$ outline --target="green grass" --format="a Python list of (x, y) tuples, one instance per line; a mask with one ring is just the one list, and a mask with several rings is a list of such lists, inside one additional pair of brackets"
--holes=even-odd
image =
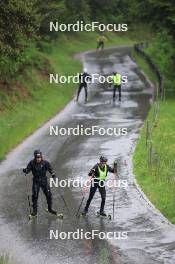
[(9, 260), (8, 257), (2, 256), (0, 256), (0, 264), (9, 264)]
[[(61, 75), (73, 75), (81, 70), (81, 63), (78, 61), (73, 59), (73, 54), (91, 49), (96, 48), (96, 39), (98, 35), (94, 33), (89, 34), (85, 33), (77, 33), (73, 35), (62, 35), (59, 40), (47, 45), (43, 43), (45, 52), (43, 53), (32, 48), (30, 56), (34, 60), (34, 64), (44, 72), (44, 68), (42, 64), (44, 59), (47, 59), (50, 65), (45, 68), (53, 68), (46, 75), (42, 74), (32, 66), (28, 67), (25, 75), (18, 77), (18, 83), (22, 88), (22, 93), (14, 89), (14, 91), (10, 94), (3, 90), (0, 90), (0, 97), (1, 107), (3, 104), (3, 111), (0, 112), (0, 159), (3, 159), (7, 153), (27, 136), (31, 134), (35, 129), (39, 127), (45, 122), (57, 113), (70, 101), (74, 94), (77, 87), (75, 84), (61, 85), (49, 85), (49, 73), (57, 72)], [(135, 42), (127, 37), (116, 34), (108, 34), (108, 39), (106, 46), (133, 44)]]
[[(162, 102), (163, 101), (158, 102), (160, 110), (156, 119), (155, 120), (156, 104), (153, 105), (149, 113), (148, 117), (142, 130), (137, 145), (134, 155), (133, 159), (134, 167), (134, 172), (138, 181), (138, 182), (142, 189), (151, 201), (163, 214), (166, 217), (173, 223), (175, 223), (175, 196), (174, 192), (175, 188), (175, 162), (174, 158), (175, 154), (175, 104), (173, 99), (168, 99)], [(149, 69), (145, 62), (138, 55), (134, 54), (135, 59), (140, 66), (145, 72), (152, 82), (156, 83), (156, 78)], [(150, 134), (147, 146), (146, 145), (147, 124), (152, 127), (152, 131)], [(151, 164), (150, 161), (150, 155), (151, 143), (152, 145)]]
[(158, 83), (157, 79), (155, 75), (150, 69), (149, 65), (146, 63), (144, 62), (146, 61), (133, 50), (132, 55), (133, 58), (139, 66), (147, 76), (151, 82), (155, 85), (159, 84)]

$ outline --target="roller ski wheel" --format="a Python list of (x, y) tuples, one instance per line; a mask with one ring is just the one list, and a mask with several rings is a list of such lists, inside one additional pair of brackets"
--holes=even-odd
[(47, 213), (52, 215), (58, 218), (63, 219), (63, 215), (61, 212), (60, 214), (53, 210), (49, 211), (50, 210), (46, 209), (45, 210)]
[(101, 214), (98, 210), (97, 215), (97, 217), (100, 217), (106, 219), (111, 220), (112, 218), (110, 214), (102, 213)]
[(37, 214), (34, 214), (32, 212), (29, 216), (28, 215), (29, 221), (37, 219)]
[(84, 212), (84, 211), (80, 213), (79, 216), (80, 217), (86, 217), (88, 213), (89, 212)]

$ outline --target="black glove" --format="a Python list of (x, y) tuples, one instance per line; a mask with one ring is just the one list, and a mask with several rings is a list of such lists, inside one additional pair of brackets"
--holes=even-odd
[(56, 177), (56, 175), (54, 174), (52, 174), (52, 178), (55, 179)]
[(23, 171), (24, 175), (25, 174), (27, 173), (27, 169), (24, 168)]

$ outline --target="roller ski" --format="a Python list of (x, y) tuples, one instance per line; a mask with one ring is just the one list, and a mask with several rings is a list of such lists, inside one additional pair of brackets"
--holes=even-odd
[(29, 213), (28, 219), (29, 217), (29, 221), (37, 219), (37, 213), (33, 212), (30, 214)]
[(58, 218), (63, 219), (63, 215), (61, 212), (60, 214), (56, 212), (57, 211), (50, 209), (52, 210), (45, 209), (45, 210), (47, 213), (57, 217)]
[(88, 214), (88, 212), (86, 211), (82, 211), (79, 215), (79, 217), (86, 217)]
[(96, 217), (100, 217), (106, 219), (111, 220), (112, 218), (110, 214), (106, 214), (105, 212), (100, 212), (98, 211), (96, 215), (98, 216)]

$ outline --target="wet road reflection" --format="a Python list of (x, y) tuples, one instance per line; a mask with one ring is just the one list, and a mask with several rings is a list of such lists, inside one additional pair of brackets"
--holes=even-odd
[[(139, 131), (149, 110), (153, 92), (145, 81), (137, 66), (130, 58), (130, 48), (115, 48), (97, 53), (91, 52), (84, 55), (83, 61), (90, 74), (94, 73), (109, 74), (116, 70), (128, 76), (128, 84), (123, 87), (122, 101), (113, 103), (112, 98), (112, 89), (105, 84), (101, 85), (97, 83), (89, 86), (89, 102), (85, 105), (82, 91), (79, 103), (71, 102), (63, 111), (14, 150), (0, 166), (1, 175), (0, 200), (1, 223), (0, 232), (2, 239), (1, 251), (10, 251), (13, 258), (20, 263), (50, 263), (54, 264), (61, 263), (95, 263), (136, 264), (175, 263), (175, 235), (174, 228), (163, 221), (162, 217), (149, 207), (137, 189), (132, 171), (132, 154), (139, 135)], [(113, 214), (113, 196), (115, 192), (115, 217), (111, 222), (95, 217), (100, 205), (100, 195), (96, 192), (88, 217), (79, 220), (75, 215), (82, 197), (82, 188), (63, 188), (62, 192), (70, 208), (70, 214), (68, 214), (58, 192), (57, 188), (53, 188), (54, 202), (54, 207), (65, 216), (63, 220), (56, 219), (46, 214), (44, 209), (46, 205), (44, 196), (40, 193), (39, 204), (39, 215), (37, 220), (29, 223), (27, 217), (26, 180), (21, 173), (21, 169), (32, 157), (33, 149), (41, 148), (45, 155), (52, 163), (59, 179), (76, 179), (81, 176), (84, 180), (92, 166), (98, 161), (98, 157), (103, 153), (108, 157), (110, 165), (117, 158), (119, 165), (118, 180), (126, 180), (129, 185), (125, 188), (107, 188), (106, 212)], [(104, 127), (127, 128), (128, 132), (127, 136), (102, 136), (98, 135), (90, 136), (49, 136), (49, 125), (75, 128), (78, 124), (87, 127), (97, 126)], [(128, 239), (103, 240), (96, 237), (92, 240), (84, 239), (71, 240), (49, 239), (50, 230), (62, 232), (72, 232), (78, 229), (88, 232), (95, 230), (107, 232), (128, 232)], [(31, 188), (31, 175), (28, 179)], [(109, 175), (109, 179), (113, 179), (113, 175)]]

